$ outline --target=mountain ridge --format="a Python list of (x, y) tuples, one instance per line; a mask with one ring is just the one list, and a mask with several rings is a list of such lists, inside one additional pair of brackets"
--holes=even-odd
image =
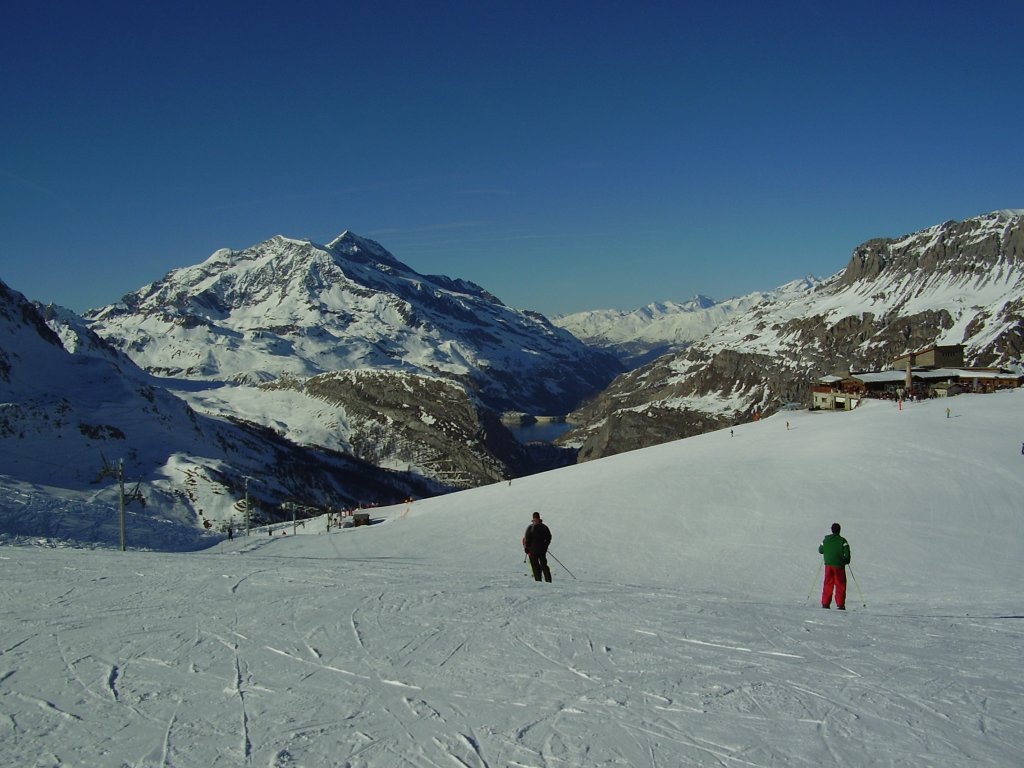
[(664, 301), (651, 303), (633, 310), (594, 310), (556, 316), (551, 322), (571, 332), (586, 343), (613, 352), (629, 370), (638, 367), (663, 355), (681, 351), (735, 315), (740, 314), (759, 304), (798, 290), (814, 288), (818, 280), (810, 275), (802, 279), (792, 281), (772, 291), (757, 291), (741, 296), (719, 301), (699, 294), (687, 302)]
[(583, 460), (742, 423), (790, 402), (807, 402), (810, 387), (816, 378), (839, 370), (883, 368), (897, 356), (933, 345), (963, 344), (968, 366), (1013, 366), (1019, 370), (1024, 340), (1024, 214), (998, 211), (958, 222), (948, 222), (897, 238), (875, 238), (857, 247), (844, 269), (810, 289), (760, 303), (720, 325), (686, 349), (621, 375), (602, 394), (569, 416), (575, 427), (561, 439), (579, 449)]
[(277, 236), (239, 252), (222, 249), (196, 267), (184, 267), (108, 306), (85, 313), (91, 328), (125, 351), (146, 370), (173, 378), (269, 381), (282, 375), (311, 376), (341, 370), (372, 368), (411, 371), (458, 380), (493, 411), (516, 410), (534, 413), (563, 413), (604, 386), (621, 369), (611, 356), (592, 350), (538, 314), (510, 309), (481, 287), (468, 281), (416, 273), (374, 242), (346, 231), (327, 246)]

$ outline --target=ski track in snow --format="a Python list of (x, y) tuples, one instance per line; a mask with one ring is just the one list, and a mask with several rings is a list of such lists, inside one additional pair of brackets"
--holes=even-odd
[[(221, 557), (197, 555), (176, 586), (153, 566), (169, 556), (127, 553), (124, 557), (152, 575), (133, 593), (134, 573), (110, 572), (110, 594), (88, 594), (92, 614), (117, 623), (116, 642), (99, 657), (83, 651), (94, 644), (97, 624), (24, 608), (16, 637), (10, 624), (3, 629), (4, 743), (11, 756), (28, 759), (40, 738), (63, 764), (91, 764), (95, 745), (130, 756), (131, 765), (188, 765), (198, 743), (214, 765), (670, 765), (682, 763), (733, 765), (865, 764), (912, 754), (982, 758), (1020, 747), (1022, 674), (996, 666), (1024, 640), (1020, 621), (874, 615), (867, 611), (809, 617), (814, 603), (760, 605), (754, 621), (718, 599), (696, 598), (672, 588), (635, 590), (615, 584), (564, 582), (534, 600), (523, 599), (522, 584), (511, 580), (486, 592), (463, 585), (479, 582), (480, 574), (439, 574), (424, 566), (360, 563), (360, 579), (346, 579), (336, 588), (294, 592), (292, 581), (331, 581), (339, 562), (280, 558), (276, 567), (262, 563), (225, 582)], [(67, 682), (57, 698), (40, 696), (34, 670), (56, 654)], [(62, 555), (23, 549), (11, 553), (34, 572), (63, 563)], [(942, 643), (963, 651), (957, 672), (931, 668), (927, 659)], [(52, 578), (35, 586), (41, 604), (58, 605), (68, 594)], [(168, 612), (159, 591), (198, 595), (194, 603)], [(914, 646), (906, 646), (905, 622), (915, 623)], [(90, 564), (79, 563), (80, 581), (88, 582)], [(608, 609), (626, 601), (629, 610)]]

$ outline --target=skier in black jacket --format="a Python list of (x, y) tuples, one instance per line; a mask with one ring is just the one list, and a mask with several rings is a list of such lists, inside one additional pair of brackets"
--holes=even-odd
[(533, 512), (532, 521), (527, 528), (522, 541), (524, 550), (529, 559), (535, 581), (541, 581), (542, 576), (547, 583), (552, 581), (551, 572), (546, 559), (546, 553), (552, 537), (550, 530), (542, 520), (539, 512)]

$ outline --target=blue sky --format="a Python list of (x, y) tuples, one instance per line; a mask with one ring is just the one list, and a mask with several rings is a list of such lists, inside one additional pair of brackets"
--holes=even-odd
[(327, 242), (346, 229), (377, 240), (414, 270), (474, 280), (511, 306), (553, 314), (599, 308), (630, 308), (701, 293), (720, 299), (842, 269), (856, 244), (877, 236), (897, 236), (946, 220), (1024, 205), (1023, 3), (881, 2), (485, 2), (139, 2), (8, 0), (0, 11), (0, 279), (32, 298), (81, 311), (109, 303), (178, 267), (199, 263), (220, 247), (243, 248), (278, 234)]

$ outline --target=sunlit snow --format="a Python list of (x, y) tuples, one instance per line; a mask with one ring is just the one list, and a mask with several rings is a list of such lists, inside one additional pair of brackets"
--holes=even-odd
[[(63, 536), (11, 536), (15, 522), (47, 511), (27, 504), (32, 490), (3, 480), (0, 514), (3, 619), (0, 623), (0, 755), (11, 766), (717, 766), (1018, 765), (1024, 749), (1024, 613), (1019, 535), (1024, 494), (1024, 391), (905, 405), (869, 401), (853, 413), (786, 412), (757, 423), (457, 494), (373, 511), (374, 525), (325, 531), (323, 520), (255, 532), (195, 553), (76, 548)], [(854, 551), (847, 612), (821, 610), (818, 543), (837, 519)], [(527, 578), (519, 540), (532, 511), (540, 511), (553, 530), (553, 585)], [(79, 532), (108, 529), (113, 520), (85, 518)], [(86, 515), (74, 504), (50, 514)]]

